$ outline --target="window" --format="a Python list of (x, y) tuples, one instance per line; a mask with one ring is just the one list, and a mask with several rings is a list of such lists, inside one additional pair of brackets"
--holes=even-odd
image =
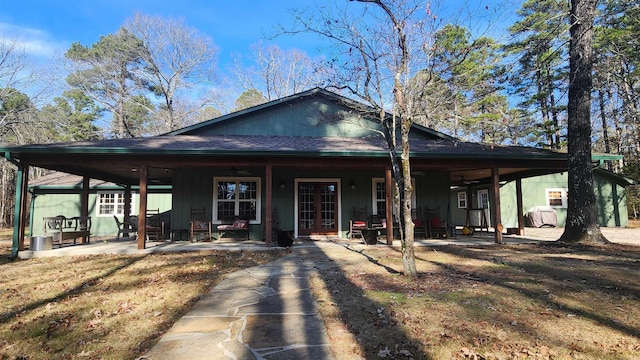
[[(386, 212), (386, 191), (385, 180), (381, 178), (373, 178), (372, 181), (372, 186), (373, 214), (376, 215), (385, 216)], [(416, 193), (415, 180), (416, 179), (412, 178), (412, 183), (414, 190), (412, 194), (412, 207), (415, 207), (416, 201)], [(394, 213), (395, 215), (395, 208)]]
[(546, 193), (547, 205), (553, 207), (559, 207), (566, 208), (567, 206), (568, 194), (568, 190), (566, 189), (550, 188), (552, 189), (546, 189)]
[(374, 179), (373, 184), (373, 190), (374, 194), (373, 198), (374, 202), (373, 207), (373, 215), (385, 216), (386, 212), (386, 190), (385, 181), (380, 179)]
[(467, 208), (467, 196), (466, 192), (458, 192), (457, 195), (458, 208), (463, 209), (463, 208)]
[(261, 207), (260, 178), (214, 178), (214, 201), (213, 208), (217, 210), (214, 213), (214, 222), (219, 223), (230, 221), (236, 218), (247, 219), (253, 224), (260, 223)]
[[(99, 192), (97, 199), (97, 212), (96, 217), (104, 217), (116, 215), (117, 216), (124, 216), (124, 193), (120, 192)], [(133, 200), (130, 205), (133, 207)]]

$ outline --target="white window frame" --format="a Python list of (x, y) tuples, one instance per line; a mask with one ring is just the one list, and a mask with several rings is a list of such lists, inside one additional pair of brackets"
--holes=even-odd
[[(385, 179), (383, 178), (373, 178), (372, 181), (372, 214), (374, 215), (378, 215), (377, 211), (378, 209), (378, 203), (381, 202), (386, 203), (386, 198), (382, 199), (378, 199), (377, 196), (377, 184), (381, 183), (384, 187), (385, 185)], [(385, 192), (386, 194), (386, 189)]]
[[(372, 178), (372, 214), (377, 216), (377, 202), (379, 201), (377, 198), (377, 183), (385, 184), (385, 178)], [(416, 199), (416, 195), (415, 178), (411, 179), (414, 191), (412, 193), (412, 198), (411, 200), (412, 204), (412, 208), (415, 208), (417, 203)], [(394, 213), (395, 215), (395, 209), (392, 207)], [(395, 183), (395, 180), (391, 180)]]
[[(124, 203), (125, 205), (124, 196), (124, 191), (98, 191), (96, 196), (96, 217), (105, 217), (120, 216), (124, 216)], [(114, 211), (107, 213), (103, 213), (101, 210), (103, 206), (108, 205), (103, 202), (103, 195), (115, 195)], [(132, 195), (130, 212), (131, 215), (134, 207), (134, 200)], [(118, 212), (119, 204), (122, 204), (122, 212)]]
[[(564, 188), (546, 188), (545, 191), (546, 204), (551, 207), (558, 208), (567, 208), (568, 204), (568, 189)], [(553, 205), (551, 204), (551, 200), (555, 200), (559, 198), (552, 198), (548, 195), (553, 192), (559, 192), (561, 195), (560, 199), (561, 199), (562, 204), (560, 205), (557, 204)]]
[(467, 193), (464, 191), (460, 191), (458, 192), (457, 193), (457, 200), (458, 208), (461, 209), (466, 209), (468, 206)]
[(256, 215), (256, 219), (249, 220), (250, 224), (261, 224), (261, 215), (262, 211), (261, 206), (261, 200), (262, 196), (261, 191), (261, 177), (214, 177), (213, 182), (213, 202), (212, 221), (217, 224), (221, 224), (223, 219), (218, 219), (218, 182), (235, 182), (237, 187), (239, 182), (256, 182), (256, 199), (242, 200), (238, 197), (239, 192), (235, 192), (235, 202), (234, 216), (239, 216), (239, 204), (242, 202), (248, 202), (250, 201), (255, 203)]

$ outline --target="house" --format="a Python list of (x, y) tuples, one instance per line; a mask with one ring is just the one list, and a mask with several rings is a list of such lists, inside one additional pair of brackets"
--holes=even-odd
[[(521, 178), (522, 208), (526, 211), (539, 207), (552, 207), (558, 228), (566, 225), (568, 192), (568, 176), (567, 171), (557, 173)], [(634, 184), (633, 180), (606, 170), (601, 167), (596, 167), (593, 172), (597, 214), (600, 226), (605, 227), (626, 227), (628, 223), (628, 217), (625, 187)], [(464, 181), (452, 186), (450, 195), (451, 213), (451, 222), (460, 226), (469, 225), (479, 229), (485, 219), (488, 227), (493, 226), (490, 212), (486, 208), (490, 207), (489, 189), (488, 185), (473, 181)], [(500, 184), (501, 218), (504, 228), (518, 228), (517, 207), (517, 196), (516, 181), (505, 181)], [(596, 154), (592, 157), (596, 160), (611, 160), (611, 155)]]
[[(186, 239), (191, 209), (204, 207), (213, 223), (220, 224), (234, 217), (248, 218), (250, 238), (264, 238), (268, 247), (272, 242), (272, 226), (277, 222), (281, 228), (293, 230), (296, 237), (345, 237), (349, 228), (349, 220), (353, 209), (367, 207), (368, 213), (387, 219), (387, 243), (393, 239), (392, 182), (388, 147), (379, 133), (379, 121), (370, 119), (363, 110), (367, 106), (325, 90), (317, 88), (216, 118), (156, 137), (86, 141), (66, 143), (24, 145), (0, 148), (0, 153), (18, 167), (16, 203), (17, 207), (14, 241), (14, 248), (23, 246), (28, 181), (25, 175), (32, 165), (83, 177), (80, 214), (90, 214), (90, 179), (99, 179), (123, 187), (125, 196), (135, 188), (140, 193), (135, 206), (141, 215), (150, 208), (148, 197), (153, 186), (169, 186), (171, 190), (171, 232), (174, 240)], [(512, 181), (524, 177), (566, 171), (567, 157), (565, 153), (526, 147), (497, 146), (463, 142), (431, 129), (416, 125), (411, 128), (411, 175), (415, 191), (411, 202), (416, 209), (438, 209), (444, 218), (449, 210), (449, 192), (451, 184), (463, 178), (488, 184), (493, 220), (500, 225), (500, 181)], [(144, 236), (138, 237), (138, 248), (145, 248)], [(495, 232), (496, 243), (502, 241), (501, 232)], [(130, 208), (124, 204), (125, 217)]]

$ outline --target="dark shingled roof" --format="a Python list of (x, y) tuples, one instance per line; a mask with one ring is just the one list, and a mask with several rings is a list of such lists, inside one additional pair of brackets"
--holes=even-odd
[[(41, 153), (128, 154), (147, 154), (151, 153), (171, 155), (175, 154), (190, 155), (213, 154), (267, 156), (334, 156), (341, 157), (364, 156), (370, 157), (387, 156), (387, 147), (382, 137), (360, 138), (328, 137), (258, 136), (196, 136), (179, 135), (142, 138), (116, 139), (47, 144), (26, 145), (6, 148), (6, 150), (19, 153)], [(546, 159), (566, 159), (566, 153), (528, 147), (490, 145), (466, 142), (443, 140), (431, 140), (411, 139), (411, 157), (422, 158), (460, 158), (471, 159), (475, 158)]]

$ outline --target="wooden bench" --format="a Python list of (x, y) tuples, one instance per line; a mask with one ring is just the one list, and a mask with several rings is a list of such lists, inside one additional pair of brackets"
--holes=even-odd
[(73, 240), (73, 245), (76, 245), (76, 241), (79, 237), (82, 239), (81, 243), (90, 243), (91, 216), (66, 218), (65, 216), (57, 216), (55, 217), (43, 217), (45, 234), (51, 236), (54, 243), (57, 241), (61, 248), (65, 240)]
[(249, 221), (247, 220), (235, 219), (232, 224), (226, 224), (218, 225), (217, 228), (219, 235), (218, 239), (222, 238), (226, 232), (246, 232), (246, 240), (249, 240)]

